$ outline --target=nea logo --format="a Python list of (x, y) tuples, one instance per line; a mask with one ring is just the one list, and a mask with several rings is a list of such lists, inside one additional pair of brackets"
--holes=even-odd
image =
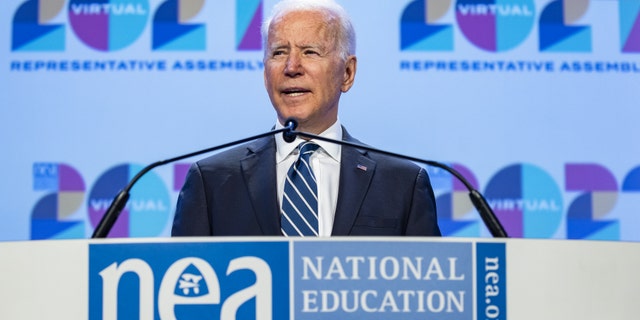
[(91, 245), (89, 259), (89, 319), (202, 319), (276, 319), (289, 318), (288, 246), (286, 242), (238, 243), (184, 243), (118, 244)]

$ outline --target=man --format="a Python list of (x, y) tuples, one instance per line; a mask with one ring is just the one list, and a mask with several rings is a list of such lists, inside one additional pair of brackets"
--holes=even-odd
[[(215, 155), (195, 163), (191, 168), (179, 197), (172, 232), (174, 236), (246, 236), (250, 235), (323, 236), (341, 236), (346, 235), (395, 236), (408, 235), (441, 236), (436, 217), (434, 196), (426, 171), (412, 163), (385, 156), (321, 141), (308, 142), (298, 137), (293, 143), (284, 142), (282, 135), (274, 135)], [(281, 129), (286, 119), (294, 118), (299, 122), (297, 130), (358, 143), (339, 123), (338, 114), (340, 96), (352, 87), (356, 75), (355, 36), (350, 19), (339, 5), (330, 0), (311, 0), (305, 1), (285, 0), (275, 6), (271, 17), (266, 20), (262, 30), (265, 43), (264, 66), (265, 86), (277, 115), (276, 127)]]

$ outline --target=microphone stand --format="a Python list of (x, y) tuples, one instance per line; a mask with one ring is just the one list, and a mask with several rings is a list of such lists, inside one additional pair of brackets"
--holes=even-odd
[[(332, 139), (309, 133), (299, 131), (295, 131), (296, 126), (291, 130), (283, 133), (286, 142), (291, 142), (295, 139), (296, 135), (311, 139), (315, 139), (361, 149), (394, 157), (401, 158), (412, 161), (443, 169), (453, 175), (466, 186), (469, 192), (469, 196), (472, 203), (480, 215), (485, 225), (489, 230), (494, 238), (509, 238), (505, 230), (486, 200), (482, 194), (478, 191), (457, 171), (451, 167), (435, 161), (421, 159), (400, 154), (386, 151), (359, 144), (346, 141)], [(287, 123), (292, 120), (288, 120)]]
[(361, 149), (425, 164), (431, 166), (441, 168), (455, 176), (458, 180), (462, 182), (469, 191), (469, 195), (472, 203), (480, 215), (493, 237), (504, 238), (509, 237), (484, 197), (458, 172), (452, 168), (444, 164), (434, 161), (421, 159), (378, 149), (358, 144), (340, 140), (336, 140), (304, 132), (296, 131), (297, 123), (294, 119), (288, 119), (283, 128), (274, 130), (242, 139), (194, 152), (153, 163), (145, 167), (129, 182), (127, 186), (116, 195), (94, 231), (91, 238), (106, 238), (127, 202), (130, 196), (130, 191), (135, 184), (141, 177), (154, 168), (163, 165), (198, 155), (215, 151), (253, 140), (272, 135), (283, 133), (283, 137), (286, 142), (293, 142), (298, 135), (307, 138), (320, 140)]
[(291, 121), (286, 123), (284, 128), (274, 130), (242, 139), (209, 148), (153, 163), (143, 168), (128, 184), (125, 188), (118, 193), (112, 201), (110, 206), (105, 213), (91, 236), (92, 239), (99, 238), (106, 238), (127, 202), (130, 196), (130, 191), (136, 182), (149, 171), (156, 167), (191, 157), (215, 151), (246, 142), (264, 137), (294, 130), (297, 123)]

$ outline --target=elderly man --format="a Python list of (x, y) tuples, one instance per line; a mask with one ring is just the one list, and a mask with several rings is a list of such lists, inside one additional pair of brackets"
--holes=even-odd
[[(372, 236), (440, 236), (436, 215), (434, 195), (426, 171), (410, 162), (322, 141), (298, 139), (292, 143), (286, 143), (281, 135), (274, 135), (215, 155), (195, 163), (191, 168), (179, 197), (172, 232), (173, 236), (243, 236), (256, 235), (323, 236), (367, 235)], [(300, 122), (297, 130), (357, 143), (340, 124), (338, 114), (340, 96), (353, 86), (356, 74), (355, 35), (350, 19), (342, 7), (330, 0), (285, 0), (276, 5), (270, 18), (265, 21), (262, 30), (265, 43), (264, 64), (265, 86), (277, 116), (276, 128), (281, 128), (286, 119), (293, 118)]]

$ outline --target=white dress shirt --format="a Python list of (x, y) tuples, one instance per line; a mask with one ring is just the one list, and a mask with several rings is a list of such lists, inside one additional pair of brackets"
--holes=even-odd
[[(315, 140), (310, 140), (321, 146), (312, 155), (310, 159), (312, 169), (317, 179), (318, 195), (319, 236), (324, 237), (328, 237), (331, 235), (335, 212), (337, 204), (340, 169), (341, 149), (340, 145), (328, 142)], [(299, 137), (294, 141), (290, 143), (285, 142), (281, 134), (275, 135), (276, 143), (277, 183), (278, 201), (281, 208), (284, 189), (284, 184), (288, 170), (298, 158), (298, 145), (305, 140)], [(342, 129), (339, 119), (332, 126), (320, 134), (320, 136), (338, 140), (342, 140)], [(276, 120), (276, 130), (284, 127)]]

